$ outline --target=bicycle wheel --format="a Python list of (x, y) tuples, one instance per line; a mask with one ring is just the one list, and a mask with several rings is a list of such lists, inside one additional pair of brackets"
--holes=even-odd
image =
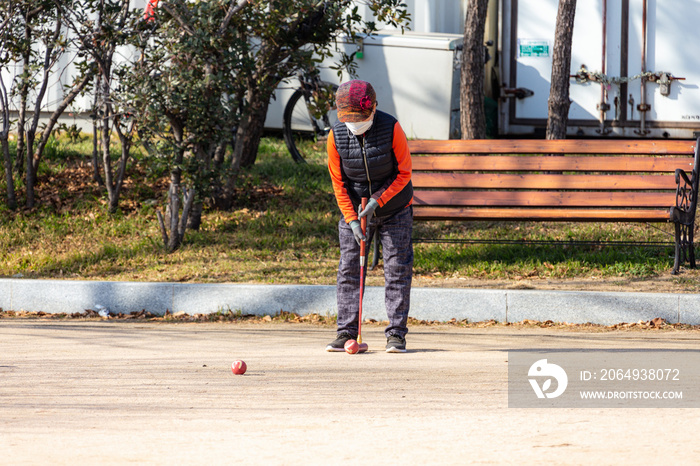
[[(305, 98), (305, 93), (303, 89), (297, 89), (293, 94), (285, 107), (283, 122), (283, 136), (288, 149), (293, 159), (298, 163), (305, 163), (307, 157), (311, 151), (325, 150), (325, 144), (328, 135), (333, 125), (337, 120), (334, 103), (328, 99), (320, 99), (313, 101), (314, 97), (313, 92), (308, 92), (310, 97)], [(326, 90), (325, 94), (334, 97), (338, 85), (323, 82), (318, 85)]]

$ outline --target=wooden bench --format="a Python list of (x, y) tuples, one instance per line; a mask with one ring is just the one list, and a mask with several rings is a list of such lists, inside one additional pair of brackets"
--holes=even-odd
[(415, 220), (557, 221), (576, 222), (675, 222), (675, 255), (673, 274), (677, 273), (682, 262), (688, 261), (691, 268), (695, 267), (693, 237), (698, 188), (699, 141), (660, 140), (413, 140), (408, 143), (412, 154)]

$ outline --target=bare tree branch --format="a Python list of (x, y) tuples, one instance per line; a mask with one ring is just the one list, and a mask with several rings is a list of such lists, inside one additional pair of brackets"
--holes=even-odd
[[(77, 34), (77, 38), (81, 42), (83, 50), (89, 53), (97, 63), (102, 70), (104, 67), (104, 62), (98, 50), (92, 43), (93, 38), (82, 34)], [(67, 5), (63, 5), (63, 3), (58, 0), (54, 0), (54, 1), (58, 8), (63, 8), (68, 13), (64, 19), (67, 22), (70, 29), (77, 33), (80, 29), (76, 25), (71, 16), (78, 18), (77, 13)]]
[(179, 241), (181, 244), (183, 242), (190, 212), (195, 196), (195, 192), (194, 188), (182, 188), (183, 196), (183, 209), (179, 227), (178, 229)]
[(156, 212), (160, 227), (161, 231), (162, 238), (164, 243), (164, 246), (167, 247), (168, 245), (169, 239), (167, 230), (165, 225), (163, 216), (160, 211), (161, 210), (156, 210)]
[(0, 25), (0, 32), (1, 32), (6, 28), (9, 23), (11, 18), (12, 18), (12, 15), (8, 15), (8, 16)]
[(249, 2), (249, 0), (232, 0), (228, 11), (226, 16), (223, 21), (219, 29), (219, 34), (223, 34), (223, 33), (229, 25), (230, 21), (234, 15), (243, 9)]
[(52, 114), (46, 127), (43, 132), (42, 137), (34, 153), (34, 164), (35, 168), (38, 168), (40, 157), (51, 135), (51, 133), (60, 116), (65, 110), (83, 90), (92, 79), (94, 75), (94, 72), (87, 72), (81, 81), (77, 83), (73, 89), (67, 94)]
[(0, 75), (0, 112), (2, 117), (3, 125), (0, 130), (0, 134), (2, 134), (4, 138), (9, 133), (10, 124), (9, 109), (9, 104), (8, 93), (3, 80), (2, 75)]
[(52, 57), (62, 28), (62, 17), (59, 11), (57, 16), (54, 33), (51, 41), (47, 44), (43, 64), (43, 75), (40, 89), (37, 93), (34, 108), (34, 114), (32, 119), (30, 128), (27, 132), (26, 161), (26, 189), (27, 193), (26, 198), (26, 206), (30, 208), (34, 207), (35, 199), (34, 189), (36, 182), (39, 159), (33, 149), (33, 144), (38, 126), (39, 122), (41, 107), (48, 85), (49, 77), (51, 73), (52, 64), (56, 62), (56, 57)]
[(160, 3), (160, 7), (170, 14), (180, 25), (187, 34), (191, 36), (194, 35), (194, 32), (189, 24), (187, 24), (183, 18), (167, 3)]

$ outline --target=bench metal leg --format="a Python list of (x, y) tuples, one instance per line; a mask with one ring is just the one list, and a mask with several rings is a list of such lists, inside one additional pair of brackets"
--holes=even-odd
[(688, 233), (688, 257), (690, 265), (692, 269), (696, 268), (696, 264), (694, 250), (694, 225), (690, 225)]
[(372, 257), (372, 261), (369, 267), (369, 270), (374, 270), (374, 268), (378, 265), (379, 259), (379, 237), (378, 232), (379, 231), (375, 230), (373, 241)]
[(690, 268), (696, 268), (693, 239), (694, 231), (694, 224), (688, 225), (681, 224), (680, 222), (675, 222), (675, 255), (672, 273), (674, 275), (678, 274), (681, 264), (688, 262)]
[(680, 238), (680, 223), (674, 223), (675, 231), (675, 246), (674, 263), (672, 271), (672, 275), (678, 274), (680, 266), (680, 257), (681, 253)]

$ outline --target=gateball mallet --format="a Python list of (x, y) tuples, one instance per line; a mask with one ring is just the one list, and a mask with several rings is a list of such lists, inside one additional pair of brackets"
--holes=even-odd
[[(368, 344), (362, 342), (361, 330), (362, 320), (363, 299), (365, 275), (366, 253), (366, 240), (361, 240), (360, 245), (360, 284), (359, 303), (358, 326), (358, 334), (357, 341), (359, 345), (358, 353), (365, 353), (368, 349)], [(366, 238), (367, 230), (367, 217), (365, 216), (360, 219), (362, 233)], [(363, 211), (366, 207), (368, 202), (368, 198), (364, 197), (361, 200), (361, 205)]]

